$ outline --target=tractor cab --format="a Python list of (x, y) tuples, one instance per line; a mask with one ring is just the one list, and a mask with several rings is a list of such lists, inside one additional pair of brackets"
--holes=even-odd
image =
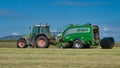
[(35, 36), (39, 34), (50, 33), (49, 25), (34, 25), (32, 31), (31, 36)]

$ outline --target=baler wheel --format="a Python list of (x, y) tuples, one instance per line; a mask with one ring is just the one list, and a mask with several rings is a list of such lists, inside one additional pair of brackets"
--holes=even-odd
[(73, 48), (79, 49), (83, 48), (83, 42), (80, 40), (78, 39), (74, 41), (73, 44)]

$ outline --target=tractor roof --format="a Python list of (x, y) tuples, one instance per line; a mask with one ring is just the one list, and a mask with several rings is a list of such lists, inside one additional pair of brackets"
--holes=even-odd
[(36, 27), (49, 27), (49, 25), (33, 25)]

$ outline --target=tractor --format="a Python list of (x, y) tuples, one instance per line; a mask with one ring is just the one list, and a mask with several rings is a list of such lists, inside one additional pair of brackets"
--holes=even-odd
[(36, 46), (36, 48), (47, 48), (50, 46), (48, 45), (53, 43), (51, 42), (55, 40), (54, 34), (51, 33), (49, 28), (50, 26), (48, 24), (44, 25), (39, 24), (41, 25), (34, 25), (31, 33), (29, 34), (31, 35), (23, 35), (23, 37), (19, 39), (18, 39), (17, 43), (17, 47), (20, 48), (24, 48), (28, 47), (28, 45), (32, 46), (32, 47)]
[(100, 48), (107, 49), (112, 49), (115, 44), (115, 41), (113, 37), (109, 37), (101, 39), (100, 40), (99, 30), (99, 26), (90, 24), (89, 23), (87, 24), (80, 25), (76, 24), (72, 24), (67, 27), (63, 30), (61, 34), (56, 35), (50, 32), (50, 28), (49, 28), (50, 26), (46, 24), (47, 25), (34, 25), (31, 34), (30, 32), (30, 36), (28, 35), (29, 36), (24, 36), (17, 41), (17, 47), (20, 48), (25, 48), (29, 45), (33, 47), (36, 46), (36, 48), (48, 48), (50, 44), (51, 44), (60, 48), (73, 48), (77, 49), (86, 48), (94, 47), (99, 45), (102, 47)]

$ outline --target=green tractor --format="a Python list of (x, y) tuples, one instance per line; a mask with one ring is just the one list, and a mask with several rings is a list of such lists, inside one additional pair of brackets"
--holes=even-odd
[(41, 25), (34, 25), (31, 33), (29, 34), (31, 35), (22, 35), (24, 36), (17, 41), (17, 47), (20, 48), (24, 48), (28, 47), (28, 45), (32, 46), (32, 47), (36, 46), (36, 48), (48, 48), (49, 46), (49, 44), (53, 43), (51, 42), (55, 40), (54, 34), (51, 34), (50, 31), (49, 26), (50, 28), (50, 26), (46, 24), (47, 25), (43, 25), (39, 24)]
[(115, 43), (114, 38), (110, 37), (106, 38), (104, 38), (101, 40), (100, 41), (99, 28), (97, 25), (87, 24), (82, 25), (72, 24), (73, 25), (69, 25), (62, 33), (61, 37), (57, 43), (56, 42), (56, 46), (60, 46), (58, 47), (63, 48), (70, 47), (79, 49), (77, 48), (89, 48), (93, 46), (94, 48), (94, 46), (98, 46), (100, 43), (100, 46), (104, 49), (109, 49), (113, 48), (113, 47)]

